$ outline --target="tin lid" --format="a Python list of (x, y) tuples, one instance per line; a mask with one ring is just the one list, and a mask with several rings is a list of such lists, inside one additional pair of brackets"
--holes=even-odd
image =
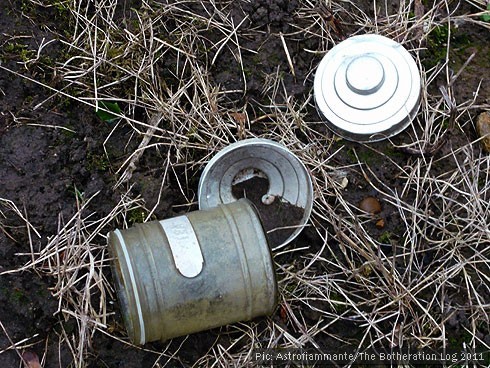
[(349, 140), (369, 142), (381, 140), (399, 133), (408, 126), (418, 110), (421, 87), (421, 81), (417, 65), (407, 50), (397, 42), (380, 35), (360, 35), (351, 37), (332, 48), (320, 62), (314, 79), (314, 94), (318, 110), (327, 120), (327, 126), (337, 134)]

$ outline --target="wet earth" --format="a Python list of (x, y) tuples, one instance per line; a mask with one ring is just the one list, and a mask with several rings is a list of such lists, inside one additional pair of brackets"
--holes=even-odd
[[(81, 190), (86, 198), (100, 192), (90, 208), (98, 216), (106, 216), (118, 202), (125, 189), (114, 189), (115, 171), (135, 145), (125, 146), (132, 129), (122, 127), (115, 130), (105, 142), (113, 127), (97, 117), (92, 108), (56, 93), (40, 84), (56, 87), (61, 85), (51, 63), (64, 57), (65, 47), (59, 42), (50, 43), (44, 50), (45, 58), (24, 65), (25, 60), (37, 57), (29, 50), (36, 50), (43, 40), (56, 39), (63, 22), (55, 8), (40, 8), (27, 13), (24, 0), (5, 0), (0, 3), (0, 65), (11, 70), (0, 69), (0, 198), (4, 200), (0, 204), (0, 273), (20, 268), (30, 260), (30, 251), (38, 252), (57, 231), (77, 210), (77, 195)], [(37, 352), (40, 358), (46, 350), (45, 367), (67, 367), (73, 360), (67, 345), (58, 346), (58, 337), (64, 329), (73, 329), (73, 321), (62, 322), (57, 313), (59, 303), (51, 294), (52, 280), (31, 271), (0, 275), (0, 367), (18, 367), (20, 360), (11, 342), (20, 342), (19, 349), (28, 348)], [(263, 100), (262, 90), (267, 76), (276, 71), (278, 60), (284, 61), (285, 56), (279, 33), (291, 31), (290, 21), (298, 5), (296, 1), (262, 0), (245, 3), (231, 11), (237, 23), (247, 14), (249, 25), (264, 32), (249, 41), (245, 48), (259, 50), (258, 54), (244, 56), (245, 67), (250, 70), (246, 98), (250, 106)], [(457, 102), (472, 99), (475, 91), (480, 87), (478, 103), (488, 102), (490, 66), (489, 61), (490, 32), (470, 25), (461, 25), (456, 33), (462, 37), (460, 48), (452, 54), (451, 64), (457, 71), (473, 52), (477, 54), (459, 78), (458, 87), (455, 91)], [(131, 348), (100, 333), (95, 335), (87, 360), (90, 367), (153, 367), (157, 358), (153, 352)], [(301, 51), (323, 49), (314, 39), (298, 34), (296, 44), (291, 44), (289, 49), (295, 62), (295, 77), (290, 74), (286, 63), (281, 62), (285, 89), (292, 98), (302, 99), (312, 88), (312, 71), (323, 55)], [(169, 352), (182, 345), (181, 352), (172, 358), (170, 366), (186, 366), (194, 364), (218, 338), (225, 345), (231, 340), (227, 326), (223, 328), (172, 340)], [(155, 164), (162, 158), (156, 153), (143, 156), (133, 178), (132, 194), (143, 197), (149, 209), (156, 204), (163, 169), (154, 170)], [(371, 155), (372, 150), (387, 151), (393, 149), (383, 142), (367, 146), (343, 141), (349, 154), (335, 157), (331, 165), (346, 166), (356, 161), (356, 156), (370, 162), (380, 180), (394, 181), (391, 166)], [(197, 207), (181, 207), (187, 201), (175, 182), (165, 189), (153, 215), (157, 218), (167, 218)], [(219, 67), (214, 68), (213, 82), (231, 90), (243, 87), (237, 64), (226, 61), (233, 56), (224, 53)], [(378, 216), (387, 222), (381, 230), (372, 223), (371, 230), (376, 237), (388, 231), (395, 233), (398, 223), (391, 204), (384, 202)], [(347, 195), (350, 203), (359, 203), (365, 196), (377, 196), (376, 192), (363, 181), (362, 173), (351, 182), (360, 189)], [(7, 201), (12, 201), (38, 232), (28, 231), (22, 218), (12, 210)], [(329, 135), (312, 107), (305, 119), (319, 124), (317, 130)], [(319, 239), (313, 231), (307, 230), (297, 239), (297, 245)], [(475, 137), (473, 127), (465, 126), (466, 134), (452, 137), (455, 141)], [(401, 163), (406, 159), (404, 151), (392, 156)], [(349, 25), (345, 27), (336, 42), (349, 34)], [(149, 349), (162, 350), (164, 344), (149, 344)], [(282, 321), (279, 309), (272, 318)], [(404, 139), (403, 133), (394, 140), (400, 144)], [(325, 338), (325, 345), (337, 343)], [(201, 168), (192, 173), (198, 178)], [(104, 141), (110, 157), (105, 156)], [(427, 55), (427, 62), (432, 63), (431, 55)]]
[(303, 208), (295, 206), (278, 196), (268, 195), (269, 183), (267, 179), (259, 177), (253, 177), (249, 179), (232, 186), (232, 192), (235, 198), (246, 198), (252, 202), (258, 211), (270, 247), (274, 248), (282, 244), (295, 232), (296, 228), (300, 226), (305, 212)]

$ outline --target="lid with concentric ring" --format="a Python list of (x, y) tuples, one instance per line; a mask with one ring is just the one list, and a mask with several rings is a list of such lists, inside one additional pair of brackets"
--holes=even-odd
[(419, 106), (421, 83), (419, 71), (413, 58), (403, 46), (388, 38), (378, 35), (360, 35), (351, 37), (332, 48), (320, 62), (314, 79), (314, 93), (317, 107), (330, 129), (340, 136), (350, 140), (368, 142), (379, 141), (399, 133), (408, 126), (416, 114)]

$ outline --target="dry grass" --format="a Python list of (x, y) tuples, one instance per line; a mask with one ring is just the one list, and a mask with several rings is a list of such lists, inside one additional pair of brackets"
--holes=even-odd
[[(474, 5), (475, 14), (461, 15), (449, 1), (437, 1), (431, 9), (421, 9), (421, 1), (404, 1), (397, 12), (367, 9), (349, 2), (300, 2), (290, 33), (278, 34), (285, 62), (264, 79), (261, 101), (245, 99), (249, 72), (243, 57), (259, 53), (245, 46), (248, 40), (266, 32), (233, 20), (233, 2), (161, 2), (146, 0), (138, 11), (130, 10), (121, 27), (115, 0), (75, 0), (63, 3), (72, 18), (72, 37), (63, 41), (73, 57), (58, 61), (57, 71), (72, 96), (99, 109), (101, 101), (118, 101), (124, 108), (115, 129), (130, 125), (138, 147), (115, 170), (118, 190), (127, 191), (141, 156), (156, 150), (165, 153), (163, 186), (182, 166), (188, 174), (177, 178), (183, 193), (188, 193), (189, 181), (214, 153), (236, 140), (258, 136), (279, 141), (296, 153), (311, 171), (315, 190), (315, 202), (311, 223), (319, 241), (276, 252), (275, 257), (280, 283), (280, 318), (238, 324), (230, 326), (227, 345), (217, 340), (194, 366), (241, 366), (250, 363), (253, 347), (321, 347), (325, 341), (347, 342), (364, 348), (382, 343), (391, 346), (447, 347), (462, 344), (462, 338), (448, 334), (447, 328), (457, 319), (468, 346), (490, 349), (484, 338), (489, 329), (490, 297), (490, 156), (483, 154), (477, 142), (466, 139), (464, 133), (472, 123), (473, 109), (490, 109), (489, 105), (475, 106), (474, 100), (456, 102), (454, 90), (461, 74), (450, 70), (449, 59), (426, 70), (421, 55), (430, 31), (440, 25), (466, 22), (489, 28), (478, 16), (484, 7), (484, 1), (467, 1)], [(411, 50), (422, 70), (424, 89), (421, 110), (403, 141), (387, 145), (406, 154), (402, 160), (373, 148), (371, 153), (378, 157), (396, 180), (387, 182), (377, 176), (375, 167), (361, 159), (346, 161), (349, 145), (339, 142), (311, 118), (315, 106), (310, 91), (302, 101), (289, 96), (281, 67), (293, 75), (299, 71), (291, 52), (298, 39), (314, 40), (319, 49), (300, 51), (320, 55), (349, 33), (376, 32), (398, 40)], [(59, 301), (60, 319), (77, 321), (76, 331), (59, 335), (60, 343), (69, 345), (76, 367), (85, 367), (93, 336), (102, 333), (118, 338), (106, 309), (116, 298), (105, 276), (109, 261), (105, 246), (105, 234), (132, 209), (144, 206), (144, 200), (126, 195), (104, 219), (90, 213), (92, 198), (77, 198), (77, 214), (66, 222), (60, 218), (59, 230), (39, 253), (32, 250), (32, 259), (23, 267), (52, 277), (53, 294)], [(373, 235), (372, 217), (361, 212), (351, 196), (359, 179), (391, 209), (399, 232), (381, 238)], [(229, 91), (211, 81), (223, 54), (230, 53), (242, 87)], [(153, 351), (156, 368), (171, 364), (185, 349), (185, 339), (180, 348), (170, 344), (164, 351)], [(338, 332), (349, 325), (356, 333), (348, 336)], [(310, 87), (315, 65), (304, 81)], [(196, 201), (192, 194), (183, 205)], [(447, 52), (452, 46), (448, 35)], [(445, 81), (439, 89), (434, 83)]]

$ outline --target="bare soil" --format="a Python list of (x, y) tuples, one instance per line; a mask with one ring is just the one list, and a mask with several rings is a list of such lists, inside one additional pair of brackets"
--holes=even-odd
[[(91, 209), (98, 216), (105, 216), (112, 210), (124, 191), (114, 188), (115, 178), (114, 170), (136, 146), (134, 142), (125, 146), (132, 129), (120, 127), (104, 142), (114, 126), (100, 120), (92, 109), (0, 68), (0, 197), (14, 202), (40, 234), (40, 238), (26, 231), (23, 221), (9, 209), (0, 207), (0, 272), (22, 267), (30, 258), (30, 237), (37, 253), (64, 222), (77, 212), (77, 196), (81, 191), (86, 198), (100, 191)], [(303, 51), (323, 48), (314, 39), (302, 34), (296, 35), (296, 42), (288, 45), (294, 62), (295, 76), (290, 73), (280, 34), (293, 31), (291, 23), (302, 22), (294, 17), (297, 1), (261, 0), (249, 2), (234, 1), (230, 11), (236, 25), (248, 16), (243, 26), (262, 31), (258, 36), (252, 37), (241, 47), (259, 51), (243, 55), (244, 68), (248, 77), (245, 97), (239, 99), (250, 116), (255, 116), (257, 107), (270, 102), (264, 100), (263, 89), (267, 82), (267, 76), (277, 72), (284, 73), (283, 86), (285, 94), (302, 101), (312, 88), (312, 71), (319, 62), (323, 54)], [(63, 330), (73, 329), (74, 320), (63, 321), (57, 313), (58, 303), (52, 292), (52, 281), (30, 271), (0, 275), (0, 321), (3, 325), (0, 335), (0, 367), (18, 367), (20, 360), (10, 343), (29, 339), (19, 345), (19, 349), (26, 347), (44, 357), (45, 368), (70, 366), (73, 358), (66, 345), (58, 346), (58, 338)], [(67, 25), (55, 7), (24, 9), (25, 1), (7, 0), (0, 4), (0, 65), (53, 87), (59, 83), (52, 67), (67, 48), (57, 41), (46, 47), (45, 52), (50, 57), (24, 66), (20, 54), (34, 49), (45, 39), (57, 39)], [(168, 351), (179, 351), (173, 357), (159, 357), (147, 350), (133, 348), (101, 333), (95, 333), (88, 357), (89, 367), (155, 367), (156, 361), (174, 367), (192, 366), (218, 342), (226, 348), (238, 332), (226, 326), (221, 328), (175, 339), (169, 344)], [(454, 32), (460, 43), (450, 54), (450, 68), (456, 73), (472, 53), (477, 54), (459, 77), (454, 93), (455, 101), (467, 101), (479, 89), (476, 105), (488, 103), (490, 66), (490, 33), (473, 25), (463, 23)], [(328, 163), (332, 166), (349, 166), (359, 160), (368, 164), (379, 179), (402, 191), (402, 183), (395, 175), (394, 167), (376, 152), (385, 153), (400, 167), (414, 159), (414, 154), (395, 150), (392, 146), (406, 142), (406, 133), (402, 133), (393, 140), (367, 145), (343, 141), (338, 143), (346, 146), (341, 155), (337, 155)], [(133, 177), (132, 195), (143, 197), (149, 209), (156, 204), (164, 167), (157, 168), (166, 153), (153, 151), (144, 155)], [(384, 228), (377, 228), (372, 218), (359, 218), (368, 222), (367, 228), (373, 237), (387, 240), (386, 253), (392, 252), (403, 226), (394, 205), (381, 197), (382, 211), (377, 217), (385, 219)], [(210, 82), (227, 90), (241, 89), (243, 82), (232, 52), (224, 50), (214, 67)], [(196, 204), (183, 206), (187, 201), (176, 179), (163, 189), (163, 195), (152, 217), (163, 219), (196, 208)], [(360, 170), (352, 170), (345, 198), (351, 203), (358, 203), (367, 196), (379, 196)], [(452, 147), (476, 138), (473, 126), (467, 125), (449, 135), (446, 143), (432, 154), (438, 158)], [(343, 322), (332, 325), (331, 335), (341, 335), (348, 341), (360, 339), (356, 327), (359, 321)], [(322, 245), (320, 237), (311, 229), (306, 229), (294, 243), (295, 248), (307, 245), (319, 249)], [(447, 328), (456, 336), (463, 334), (468, 322), (464, 314), (449, 318)], [(123, 338), (124, 334), (117, 308), (117, 302), (113, 300), (111, 306), (113, 331)], [(306, 118), (320, 132), (330, 135), (311, 105)], [(316, 339), (325, 348), (333, 349), (341, 345), (338, 341), (326, 335)], [(278, 226), (277, 219), (284, 220), (283, 215), (262, 218), (268, 231)], [(271, 318), (286, 329), (291, 322), (285, 320), (279, 307)], [(288, 232), (272, 232), (269, 240), (274, 245), (288, 237)], [(336, 42), (350, 35), (355, 26), (345, 24)], [(194, 187), (187, 189), (197, 194), (197, 179), (202, 168), (193, 168)], [(316, 312), (305, 307), (304, 315), (314, 323), (319, 317)], [(286, 264), (294, 261), (287, 254), (275, 256), (275, 262)], [(256, 127), (254, 133), (259, 134), (274, 124), (273, 120)], [(162, 351), (168, 345), (161, 343), (147, 344), (148, 349)], [(333, 238), (329, 244), (334, 253), (342, 254), (338, 244)], [(363, 1), (356, 4), (370, 14), (371, 2)], [(423, 262), (432, 262), (434, 254), (422, 253)], [(127, 9), (142, 5), (137, 1), (127, 2)], [(427, 53), (425, 63), (433, 63), (434, 54)], [(290, 222), (296, 222), (303, 213), (295, 212)], [(462, 14), (470, 9), (466, 3), (458, 11)], [(442, 172), (454, 163), (437, 167)], [(218, 35), (208, 34), (210, 42)], [(474, 117), (480, 112), (476, 109), (470, 113)], [(489, 344), (487, 333), (481, 337)], [(265, 322), (260, 319), (254, 322), (259, 325)], [(106, 278), (112, 279), (108, 268)], [(302, 139), (302, 132), (298, 131), (298, 138)], [(330, 147), (331, 153), (338, 147)]]
[(240, 182), (232, 187), (232, 192), (236, 199), (247, 198), (254, 204), (259, 214), (270, 247), (274, 248), (283, 244), (296, 229), (300, 225), (304, 215), (304, 209), (291, 204), (278, 196), (274, 198), (270, 204), (263, 203), (262, 197), (267, 194), (269, 187), (268, 179), (256, 177)]

